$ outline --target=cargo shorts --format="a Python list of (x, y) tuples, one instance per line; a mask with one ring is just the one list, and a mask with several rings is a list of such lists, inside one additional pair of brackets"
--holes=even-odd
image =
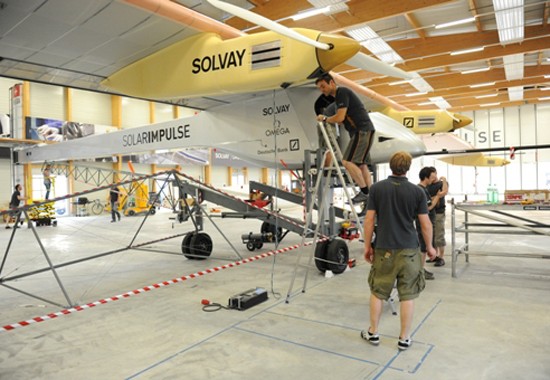
[(374, 261), (369, 274), (368, 283), (372, 294), (378, 298), (384, 300), (388, 300), (395, 284), (398, 292), (400, 301), (405, 301), (414, 299), (418, 297), (425, 287), (425, 280), (423, 271), (421, 254), (419, 249), (397, 249), (393, 250), (389, 249), (375, 248)]

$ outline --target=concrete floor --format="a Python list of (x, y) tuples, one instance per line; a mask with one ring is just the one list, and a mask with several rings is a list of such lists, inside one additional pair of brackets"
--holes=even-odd
[[(362, 259), (362, 243), (354, 241), (349, 244), (351, 256), (357, 259), (357, 267), (331, 278), (326, 278), (315, 269), (310, 270), (305, 293), (301, 293), (305, 276), (305, 267), (299, 268), (289, 304), (285, 302), (298, 255), (306, 262), (311, 249), (293, 250), (202, 275), (189, 275), (238, 261), (238, 255), (208, 221), (204, 227), (214, 240), (214, 251), (209, 261), (188, 260), (180, 254), (181, 237), (149, 245), (154, 251), (130, 250), (59, 269), (58, 274), (73, 304), (84, 305), (178, 278), (178, 282), (146, 291), (79, 311), (69, 309), (55, 318), (24, 325), (34, 318), (60, 312), (66, 306), (55, 306), (1, 286), (0, 326), (13, 325), (14, 329), (0, 331), (0, 379), (57, 379), (61, 378), (110, 379), (384, 379), (550, 379), (550, 326), (549, 322), (550, 260), (526, 258), (471, 256), (469, 265), (459, 256), (459, 278), (451, 278), (450, 235), (448, 229), (447, 266), (432, 269), (436, 276), (417, 301), (413, 327), (413, 345), (407, 352), (399, 352), (396, 346), (400, 317), (392, 315), (389, 305), (385, 307), (380, 328), (381, 344), (374, 348), (360, 338), (360, 331), (368, 327), (369, 290), (365, 280), (370, 266)], [(61, 263), (129, 245), (143, 218), (126, 216), (120, 223), (109, 223), (110, 216), (58, 217), (58, 226), (36, 228), (41, 240), (53, 263)], [(18, 230), (1, 275), (5, 278), (46, 267), (47, 263), (31, 230), (25, 227)], [(11, 286), (63, 305), (68, 304), (51, 271), (6, 282)], [(269, 300), (246, 311), (227, 310), (204, 312), (200, 301), (206, 299), (226, 305), (230, 296), (256, 286), (269, 290)], [(260, 251), (249, 252), (241, 242), (241, 234), (259, 231), (260, 221), (246, 219), (214, 219), (217, 224), (244, 258), (273, 249), (273, 244), (266, 244)], [(522, 252), (548, 251), (548, 238), (480, 235), (471, 239), (486, 249), (517, 245)], [(191, 222), (173, 225), (168, 212), (162, 211), (149, 219), (135, 241), (142, 242), (192, 230)], [(0, 253), (5, 251), (11, 230), (0, 229)], [(298, 244), (302, 238), (290, 233), (282, 242), (280, 248)], [(301, 209), (290, 210), (300, 216)]]

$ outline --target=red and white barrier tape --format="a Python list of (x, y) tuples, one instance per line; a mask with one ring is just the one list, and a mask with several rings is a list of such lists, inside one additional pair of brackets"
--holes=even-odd
[[(20, 327), (28, 326), (34, 323), (41, 322), (88, 309), (98, 306), (126, 298), (166, 286), (187, 280), (196, 278), (208, 274), (217, 272), (224, 269), (236, 267), (242, 265), (281, 253), (283, 253), (302, 247), (298, 244), (292, 246), (270, 251), (238, 261), (220, 266), (208, 269), (178, 278), (144, 287), (143, 288), (127, 292), (122, 294), (83, 305), (77, 306), (57, 312), (34, 318), (24, 321), (3, 326), (0, 331), (10, 331)], [(306, 242), (304, 246), (310, 245), (314, 242)], [(324, 240), (320, 238), (319, 242)]]

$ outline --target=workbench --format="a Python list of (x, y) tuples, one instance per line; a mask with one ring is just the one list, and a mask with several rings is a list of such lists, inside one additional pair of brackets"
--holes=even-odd
[[(490, 256), (497, 256), (550, 259), (550, 248), (547, 252), (535, 253), (523, 252), (485, 251), (477, 250), (471, 245), (470, 234), (536, 235), (549, 237), (547, 246), (550, 247), (550, 225), (542, 222), (550, 217), (550, 204), (516, 204), (512, 205), (502, 204), (490, 204), (475, 202), (455, 203), (453, 198), (451, 202), (452, 207), (451, 216), (452, 242), (452, 277), (457, 277), (457, 263), (459, 254), (464, 254), (466, 263), (469, 263), (469, 255)], [(457, 233), (464, 233), (464, 242), (460, 246), (457, 242)], [(464, 216), (462, 224), (457, 222), (457, 212), (462, 212)], [(489, 222), (471, 222), (471, 215)], [(513, 249), (513, 244), (508, 246)]]

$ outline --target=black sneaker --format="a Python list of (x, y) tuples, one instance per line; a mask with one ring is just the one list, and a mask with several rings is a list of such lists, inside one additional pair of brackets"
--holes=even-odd
[(438, 257), (435, 259), (435, 263), (434, 266), (436, 267), (440, 267), (445, 265), (445, 260), (442, 258)]
[(433, 263), (437, 261), (437, 257), (433, 259), (427, 258), (425, 262), (428, 263)]
[(11, 227), (7, 225), (6, 227), (5, 225), (5, 229), (11, 229)]
[(359, 203), (366, 202), (368, 199), (368, 195), (360, 191), (359, 193), (352, 198), (351, 202), (354, 203)]
[(412, 344), (412, 340), (410, 339), (403, 339), (399, 337), (397, 347), (398, 345), (398, 349), (402, 351), (407, 350)]
[(380, 338), (378, 333), (370, 333), (367, 328), (367, 330), (362, 330), (361, 333), (361, 338), (367, 341), (371, 344), (376, 346), (379, 345), (380, 341)]
[(425, 280), (434, 280), (435, 278), (434, 274), (433, 273), (428, 271), (424, 269), (424, 274)]

